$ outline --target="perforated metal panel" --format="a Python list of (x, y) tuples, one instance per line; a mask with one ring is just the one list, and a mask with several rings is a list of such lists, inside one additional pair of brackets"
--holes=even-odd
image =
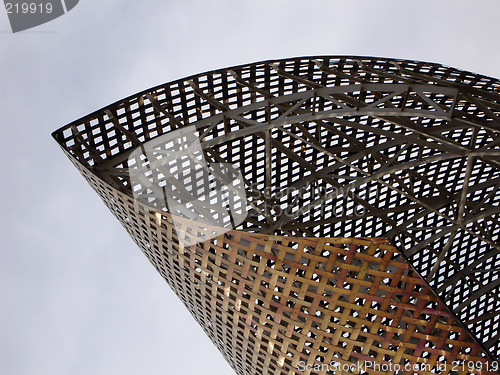
[[(370, 359), (389, 363), (420, 362), (433, 364), (486, 356), (481, 345), (495, 358), (499, 353), (499, 229), (500, 83), (495, 79), (431, 63), (363, 57), (315, 57), (262, 62), (209, 72), (152, 88), (109, 106), (56, 131), (55, 138), (195, 316), (238, 373), (294, 374), (300, 361), (352, 363)], [(130, 154), (150, 140), (188, 126), (195, 126), (207, 162), (232, 164), (241, 170), (248, 197), (248, 218), (235, 229), (196, 246), (180, 247), (178, 235), (201, 238), (202, 225), (187, 221), (181, 232), (173, 225), (170, 214), (134, 200), (128, 171)], [(185, 174), (185, 186), (197, 186), (197, 176)]]

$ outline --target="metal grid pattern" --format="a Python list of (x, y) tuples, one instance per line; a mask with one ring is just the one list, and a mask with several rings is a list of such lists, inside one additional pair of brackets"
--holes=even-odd
[[(56, 131), (54, 136), (95, 187), (101, 183), (99, 192), (102, 198), (118, 193), (131, 196), (127, 159), (135, 148), (155, 137), (189, 125), (196, 125), (207, 161), (233, 163), (243, 171), (251, 210), (239, 230), (288, 238), (372, 237), (387, 237), (483, 345), (496, 357), (499, 352), (499, 258), (498, 254), (499, 148), (500, 83), (495, 79), (434, 64), (410, 61), (360, 57), (316, 57), (263, 62), (205, 73), (153, 88), (120, 101)], [(145, 223), (146, 216), (129, 215), (128, 220)], [(137, 230), (131, 235), (138, 241), (143, 231)], [(154, 257), (142, 244), (154, 264)], [(131, 199), (127, 209), (135, 207)]]
[[(382, 372), (369, 367), (368, 362), (389, 366), (400, 364), (400, 374), (494, 374), (483, 350), (419, 275), (386, 239), (318, 238), (265, 235), (235, 230), (188, 248), (180, 246), (178, 235), (203, 236), (202, 232), (211, 229), (188, 220), (178, 219), (186, 224), (181, 231), (175, 229), (170, 214), (158, 212), (109, 186), (74, 160), (75, 164), (159, 272), (179, 297), (238, 374), (330, 374), (335, 365), (324, 366), (334, 363), (341, 367), (354, 365), (363, 371), (352, 371), (357, 374), (397, 373), (393, 371)], [(468, 371), (470, 362), (482, 370)]]

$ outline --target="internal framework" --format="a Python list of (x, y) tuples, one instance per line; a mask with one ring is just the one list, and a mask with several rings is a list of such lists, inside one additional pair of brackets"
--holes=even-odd
[[(207, 163), (232, 163), (242, 171), (248, 200), (248, 217), (227, 238), (240, 231), (278, 238), (278, 248), (288, 238), (388, 238), (395, 247), (396, 258), (409, 263), (430, 288), (427, 294), (440, 296), (436, 304), (444, 303), (482, 346), (494, 357), (499, 356), (500, 286), (499, 228), (500, 136), (500, 82), (495, 79), (435, 64), (393, 59), (322, 56), (262, 62), (209, 72), (159, 86), (122, 100), (56, 131), (53, 135), (129, 231), (167, 280), (171, 277), (161, 264), (166, 255), (154, 255), (150, 231), (146, 237), (141, 226), (148, 226), (146, 208), (132, 199), (127, 204), (122, 197), (133, 197), (129, 174), (129, 155), (150, 140), (179, 129), (194, 125)], [(186, 171), (184, 184), (196, 187), (200, 182), (195, 175)], [(155, 247), (161, 254), (177, 243), (172, 227), (166, 249)], [(142, 220), (126, 214), (122, 210), (136, 210), (141, 206)], [(157, 213), (163, 221), (169, 216), (167, 212)]]

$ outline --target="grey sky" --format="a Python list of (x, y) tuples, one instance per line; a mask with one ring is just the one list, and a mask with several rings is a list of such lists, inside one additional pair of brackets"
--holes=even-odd
[(155, 85), (212, 69), (267, 59), (326, 54), (387, 56), (436, 62), (500, 78), (500, 62), (498, 21), (500, 6), (499, 0), (455, 1), (371, 1), (296, 1), (290, 0), (242, 1), (81, 0), (71, 12), (49, 23), (25, 32), (12, 35), (5, 10), (0, 9), (0, 154), (2, 165), (0, 172), (1, 211), (0, 240), (0, 375), (131, 375), (184, 374), (230, 375), (232, 371), (177, 298), (50, 137), (50, 133), (61, 126), (121, 98)]

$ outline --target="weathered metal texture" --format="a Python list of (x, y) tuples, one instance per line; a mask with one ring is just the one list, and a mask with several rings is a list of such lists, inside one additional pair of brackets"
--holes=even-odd
[[(495, 79), (431, 63), (363, 57), (315, 57), (262, 62), (209, 72), (153, 88), (113, 104), (54, 132), (54, 137), (211, 336), (238, 373), (293, 373), (296, 361), (357, 360), (368, 357), (383, 361), (429, 361), (481, 356), (476, 339), (495, 357), (499, 352), (499, 229), (500, 83)], [(160, 135), (191, 124), (197, 128), (207, 161), (232, 163), (242, 170), (251, 209), (246, 221), (234, 231), (191, 249), (180, 249), (167, 212), (159, 213), (133, 200), (128, 173), (128, 156), (136, 147)], [(394, 246), (381, 242), (378, 237), (388, 237)], [(475, 339), (462, 329), (466, 326)]]

